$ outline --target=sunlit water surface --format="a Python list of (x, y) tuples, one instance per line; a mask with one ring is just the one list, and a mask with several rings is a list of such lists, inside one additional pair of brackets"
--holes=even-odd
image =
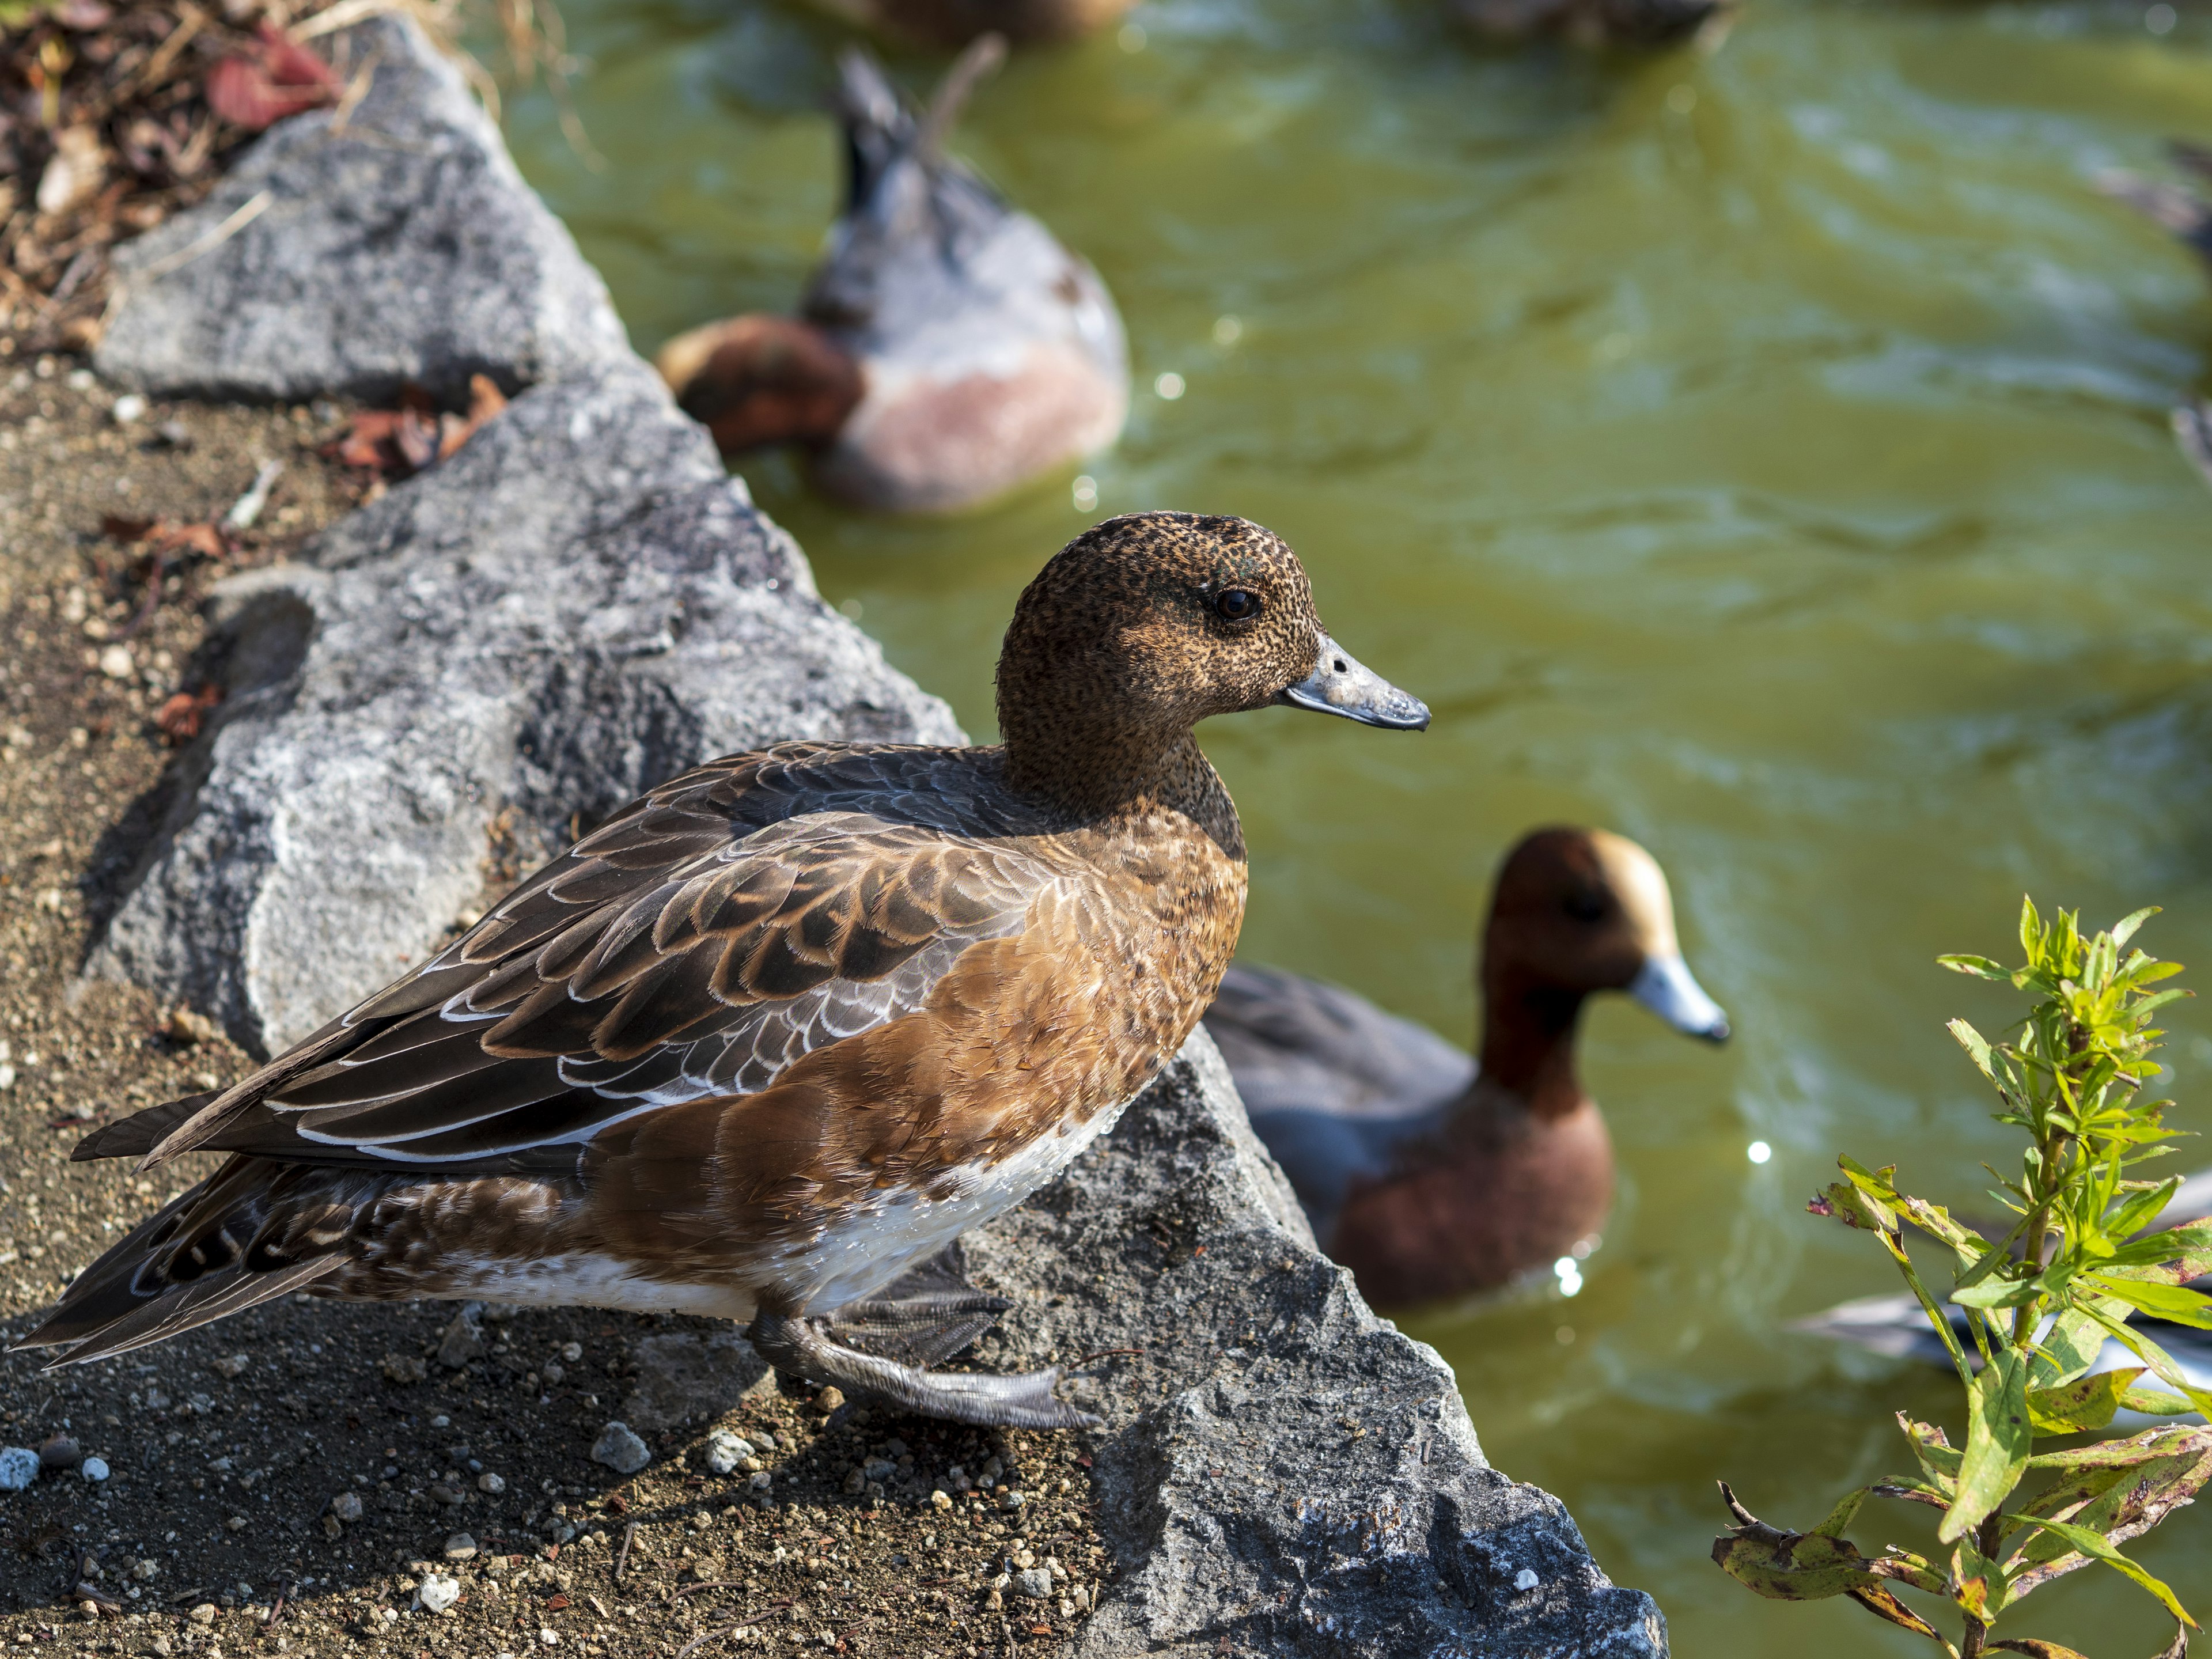
[[(1893, 1285), (1876, 1249), (1802, 1209), (1838, 1151), (1899, 1163), (1930, 1195), (1975, 1206), (1978, 1162), (2005, 1145), (1942, 1021), (2003, 1005), (1931, 964), (1942, 950), (2003, 951), (2022, 889), (2104, 920), (2155, 900), (2151, 948), (2212, 969), (2212, 498), (2175, 453), (2164, 416), (2201, 374), (2212, 310), (2193, 261), (2091, 187), (2105, 167), (2156, 168), (2166, 134), (2212, 135), (2212, 27), (2153, 35), (2136, 10), (1758, 1), (1718, 54), (1628, 63), (1474, 52), (1421, 0), (1163, 0), (1134, 14), (1142, 33), (1019, 58), (978, 97), (957, 147), (1100, 267), (1127, 315), (1141, 387), (1126, 438), (1093, 465), (1095, 508), (1065, 475), (986, 514), (947, 525), (873, 520), (816, 499), (782, 457), (743, 468), (762, 502), (800, 538), (823, 586), (981, 737), (992, 732), (989, 669), (1012, 598), (1045, 556), (1092, 518), (1156, 506), (1249, 514), (1299, 548), (1337, 635), (1436, 709), (1428, 735), (1402, 738), (1281, 710), (1218, 723), (1203, 735), (1243, 809), (1254, 854), (1246, 955), (1329, 975), (1455, 1036), (1471, 1030), (1470, 942), (1492, 864), (1518, 831), (1547, 820), (1601, 823), (1641, 838), (1671, 871), (1691, 960), (1741, 1032), (1725, 1052), (1697, 1047), (1618, 1003), (1595, 1009), (1583, 1054), (1621, 1151), (1624, 1200), (1578, 1295), (1407, 1319), (1450, 1359), (1491, 1458), (1565, 1498), (1607, 1572), (1657, 1595), (1683, 1655), (1836, 1656), (1931, 1650), (1848, 1605), (1759, 1602), (1710, 1565), (1721, 1475), (1766, 1518), (1809, 1526), (1840, 1490), (1905, 1463), (1895, 1407), (1959, 1421), (1943, 1379), (1788, 1334), (1790, 1316)], [(819, 105), (840, 33), (805, 13), (745, 0), (564, 0), (588, 135), (611, 165), (594, 173), (563, 140), (543, 94), (517, 100), (509, 125), (522, 163), (606, 276), (641, 349), (712, 315), (792, 304), (835, 204), (836, 148)], [(2123, 1659), (2152, 1653), (2171, 1632), (2148, 1598), (2100, 1568), (2040, 1594), (2025, 1628)], [(2142, 1553), (2201, 1609), (2212, 1606), (2212, 1518), (2185, 1512)], [(2183, 1099), (2212, 1075), (2211, 1009), (2174, 1018)], [(1927, 1540), (1917, 1512), (1860, 1539)], [(911, 86), (939, 65), (897, 60)]]

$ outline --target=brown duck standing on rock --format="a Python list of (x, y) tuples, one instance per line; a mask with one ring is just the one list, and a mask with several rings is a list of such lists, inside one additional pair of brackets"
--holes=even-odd
[(849, 191), (826, 258), (811, 277), (799, 317), (752, 313), (693, 330), (667, 343), (655, 362), (684, 410), (708, 426), (726, 457), (770, 443), (805, 446), (818, 486), (855, 505), (891, 511), (944, 512), (974, 507), (1113, 442), (1129, 404), (1127, 353), (1122, 323), (1098, 275), (1034, 219), (1016, 210), (942, 149), (954, 113), (975, 81), (1004, 53), (994, 36), (978, 43), (951, 69), (926, 115), (909, 111), (872, 60), (855, 51), (842, 58), (839, 105), (847, 141)]
[(1214, 993), (1241, 927), (1248, 875), (1236, 808), (1191, 733), (1204, 718), (1285, 703), (1391, 728), (1425, 727), (1427, 709), (1358, 664), (1322, 631), (1302, 565), (1280, 539), (1247, 520), (1158, 513), (1107, 520), (1062, 549), (1018, 599), (998, 667), (1001, 745), (963, 748), (799, 742), (714, 761), (652, 790), (525, 880), (457, 942), (232, 1087), (143, 1110), (88, 1136), (75, 1157), (138, 1156), (142, 1169), (198, 1149), (232, 1156), (84, 1270), (25, 1346), (69, 1346), (61, 1364), (121, 1353), (288, 1292), (376, 1301), (464, 1298), (710, 1315), (744, 1322), (754, 1347), (780, 1370), (966, 1423), (1052, 1428), (1097, 1422), (1054, 1397), (1056, 1370), (1011, 1377), (931, 1371), (1009, 1305), (930, 1274), (931, 1258), (1054, 1177), (1116, 1117), (1189, 1035)]
[(1635, 842), (1603, 830), (1547, 828), (1524, 837), (1501, 866), (1480, 957), (1484, 1014), (1479, 1064), (1431, 1032), (1335, 987), (1272, 970), (1232, 964), (1205, 1023), (1225, 1056), (1256, 1132), (1286, 1171), (1325, 1250), (1353, 1272), (1363, 1292), (1380, 1306), (1406, 1306), (1503, 1285), (1587, 1249), (1611, 1207), (1614, 1162), (1604, 1121), (1577, 1076), (1574, 1049), (1580, 1009), (1590, 993), (1623, 989), (1681, 1031), (1718, 1043), (1729, 1036), (1726, 1017), (1691, 975), (1679, 951), (1668, 883), (1655, 860)]

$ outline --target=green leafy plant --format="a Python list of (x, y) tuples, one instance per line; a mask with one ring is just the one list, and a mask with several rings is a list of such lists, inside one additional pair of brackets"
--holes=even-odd
[[(2136, 1172), (2178, 1139), (2142, 1087), (2156, 1075), (2154, 1012), (2185, 991), (2152, 988), (2181, 969), (2126, 946), (2152, 908), (2086, 939), (2070, 912), (2045, 921), (2025, 901), (2019, 931), (2027, 962), (2015, 969), (1971, 955), (1941, 957), (1943, 966), (2026, 992), (2033, 1005), (2008, 1042), (1991, 1043), (1963, 1020), (1948, 1028), (2002, 1098), (1996, 1118), (2027, 1135), (2020, 1176), (1990, 1194), (2017, 1218), (2003, 1237), (1990, 1240), (1894, 1184), (1895, 1165), (1874, 1170), (1844, 1157), (1843, 1175), (1808, 1207), (1881, 1239), (1950, 1356), (1966, 1399), (1965, 1443), (1953, 1447), (1942, 1429), (1898, 1414), (1917, 1469), (1848, 1492), (1811, 1532), (1796, 1533), (1759, 1522), (1721, 1485), (1736, 1524), (1714, 1541), (1716, 1563), (1759, 1595), (1799, 1601), (1844, 1595), (1962, 1659), (1995, 1651), (2081, 1659), (2073, 1650), (2037, 1638), (1994, 1636), (1996, 1621), (2043, 1583), (2095, 1562), (2123, 1575), (2156, 1598), (2178, 1623), (2174, 1640), (2159, 1659), (2180, 1659), (2196, 1621), (2168, 1588), (2119, 1547), (2156, 1526), (2212, 1479), (2212, 1428), (2179, 1425), (2042, 1453), (2037, 1439), (2104, 1431), (2120, 1408), (2155, 1417), (2212, 1413), (2212, 1392), (2194, 1388), (2169, 1356), (2131, 1322), (2137, 1315), (2212, 1329), (2212, 1301), (2189, 1284), (2212, 1270), (2212, 1221), (2159, 1230), (2158, 1220), (2181, 1178), (2147, 1179)], [(1845, 1536), (1869, 1497), (1939, 1509), (1939, 1551), (1928, 1557), (1892, 1544), (1869, 1557)], [(1908, 1225), (1949, 1251), (1955, 1277), (1948, 1296), (1966, 1332), (1963, 1340), (1905, 1248)], [(1907, 1588), (1936, 1597), (1961, 1624), (1957, 1644), (1898, 1597)], [(2107, 1339), (2124, 1343), (2141, 1365), (2090, 1374)]]

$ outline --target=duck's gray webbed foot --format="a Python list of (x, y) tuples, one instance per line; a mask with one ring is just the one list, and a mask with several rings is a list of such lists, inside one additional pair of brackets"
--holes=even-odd
[(1060, 1401), (1052, 1392), (1061, 1374), (1057, 1367), (1009, 1376), (927, 1370), (860, 1351), (832, 1340), (827, 1321), (761, 1312), (745, 1334), (757, 1352), (778, 1370), (869, 1394), (915, 1413), (981, 1426), (1042, 1429), (1101, 1427), (1100, 1419)]
[(865, 1300), (844, 1304), (827, 1317), (828, 1334), (836, 1342), (876, 1357), (926, 1369), (943, 1362), (978, 1340), (1012, 1304), (1006, 1298), (976, 1289), (968, 1283), (957, 1241), (938, 1255), (920, 1264)]

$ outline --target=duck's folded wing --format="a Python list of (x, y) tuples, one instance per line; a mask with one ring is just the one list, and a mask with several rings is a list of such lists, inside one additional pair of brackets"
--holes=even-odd
[(1293, 1110), (1343, 1116), (1396, 1116), (1421, 1113), (1455, 1097), (1472, 1083), (1475, 1068), (1471, 1058), (1422, 1026), (1392, 1015), (1343, 988), (1278, 969), (1232, 963), (1204, 1022), (1228, 1064), (1251, 1115)]
[[(153, 1144), (149, 1163), (200, 1147), (375, 1167), (552, 1169), (572, 1164), (579, 1146), (620, 1119), (703, 1097), (755, 1094), (808, 1052), (896, 1019), (921, 1006), (938, 981), (978, 942), (1018, 933), (1053, 872), (1013, 841), (965, 836), (907, 816), (858, 810), (866, 791), (845, 790), (837, 810), (806, 811), (748, 830), (729, 805), (668, 792), (626, 812), (526, 883), (452, 947), (192, 1115)], [(137, 1150), (146, 1137), (120, 1135), (116, 1150)]]

